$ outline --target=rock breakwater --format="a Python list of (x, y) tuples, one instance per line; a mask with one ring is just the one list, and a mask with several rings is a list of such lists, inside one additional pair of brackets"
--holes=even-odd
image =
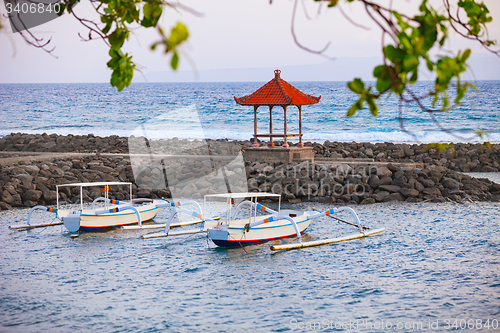
[[(332, 203), (368, 204), (377, 202), (400, 201), (412, 202), (427, 201), (439, 202), (450, 201), (460, 202), (471, 201), (500, 201), (500, 185), (485, 179), (473, 178), (461, 172), (499, 172), (500, 150), (499, 145), (492, 145), (491, 150), (480, 144), (457, 144), (451, 149), (441, 153), (436, 148), (428, 149), (427, 145), (351, 143), (327, 142), (323, 144), (308, 143), (316, 153), (317, 161), (285, 164), (273, 163), (245, 163), (245, 174), (249, 191), (257, 191), (279, 193), (286, 202), (313, 201)], [(0, 152), (9, 157), (9, 163), (0, 164), (0, 208), (27, 207), (38, 205), (52, 205), (56, 203), (55, 185), (79, 182), (116, 181), (133, 183), (134, 196), (152, 198), (171, 197), (168, 181), (163, 188), (145, 188), (137, 186), (129, 156), (128, 138), (117, 137), (73, 136), (23, 134), (17, 133), (0, 138)], [(185, 154), (202, 155), (207, 154), (207, 147), (198, 141), (179, 140), (174, 138), (167, 140), (152, 140), (147, 144), (156, 151), (165, 147)], [(219, 153), (231, 154), (252, 146), (250, 141), (207, 140), (210, 146)], [(59, 153), (83, 153), (79, 155), (52, 157), (46, 159), (15, 161), (16, 152)], [(79, 200), (79, 188), (62, 188), (59, 192), (59, 202), (75, 203)], [(119, 200), (127, 199), (130, 191), (126, 185), (112, 189), (111, 196)], [(101, 195), (98, 188), (84, 189), (84, 200), (90, 201)], [(190, 167), (189, 162), (171, 164), (181, 173), (186, 170), (198, 170), (195, 166)], [(153, 174), (158, 171), (152, 167), (146, 166), (147, 175)], [(346, 159), (357, 159), (356, 163), (342, 162)], [(193, 193), (191, 183), (191, 188), (182, 193)], [(238, 184), (238, 190), (244, 188), (243, 184)], [(201, 197), (201, 192), (194, 196)]]

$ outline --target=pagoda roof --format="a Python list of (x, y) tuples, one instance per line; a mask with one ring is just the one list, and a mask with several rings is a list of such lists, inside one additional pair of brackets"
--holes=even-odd
[(284, 80), (280, 78), (281, 70), (274, 70), (275, 77), (252, 94), (238, 98), (234, 97), (237, 104), (244, 105), (251, 105), (255, 106), (270, 105), (307, 105), (319, 103), (321, 96), (317, 97), (303, 93), (299, 90)]

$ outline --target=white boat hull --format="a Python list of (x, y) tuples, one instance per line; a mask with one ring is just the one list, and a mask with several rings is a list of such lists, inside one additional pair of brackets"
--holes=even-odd
[[(122, 211), (124, 212), (109, 213), (96, 215), (96, 210), (83, 210), (79, 216), (80, 218), (78, 231), (94, 231), (104, 229), (108, 229), (127, 225), (138, 224), (138, 218), (136, 213), (132, 210)], [(140, 214), (141, 219), (141, 223), (151, 220), (157, 215), (160, 209), (153, 204), (136, 207)], [(70, 216), (74, 212), (70, 211), (61, 211), (58, 212), (58, 217), (64, 221), (66, 217)]]
[[(262, 224), (248, 230), (244, 227), (249, 221), (249, 219), (239, 220), (231, 221), (229, 227), (222, 222), (216, 227), (212, 229), (208, 229), (209, 236), (216, 245), (225, 247), (240, 246), (263, 243), (271, 240), (292, 237), (297, 235), (296, 231), (292, 223), (287, 220), (280, 220)], [(306, 214), (305, 214), (291, 218), (296, 222), (298, 228), (301, 234), (310, 224), (313, 219), (308, 219)], [(259, 219), (270, 217), (271, 215), (267, 215), (265, 216), (260, 216)]]

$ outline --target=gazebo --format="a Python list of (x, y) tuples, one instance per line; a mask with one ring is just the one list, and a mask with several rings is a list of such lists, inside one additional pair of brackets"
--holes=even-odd
[[(284, 141), (283, 148), (289, 148), (286, 138), (293, 137), (299, 137), (299, 142), (298, 147), (303, 147), (302, 136), (302, 119), (301, 114), (303, 105), (317, 104), (322, 96), (316, 97), (305, 94), (284, 80), (280, 78), (281, 70), (274, 70), (275, 77), (270, 81), (250, 95), (244, 96), (239, 98), (235, 97), (236, 104), (254, 106), (254, 139), (253, 148), (259, 148), (258, 137), (269, 137), (269, 147), (274, 147), (273, 137), (283, 137)], [(261, 134), (257, 134), (257, 110), (259, 106), (268, 106), (270, 115), (269, 129), (269, 133)], [(286, 116), (287, 107), (292, 105), (297, 106), (299, 111), (299, 133), (287, 133), (287, 118)], [(274, 106), (281, 106), (284, 111), (284, 132), (279, 134), (273, 133), (272, 112)]]

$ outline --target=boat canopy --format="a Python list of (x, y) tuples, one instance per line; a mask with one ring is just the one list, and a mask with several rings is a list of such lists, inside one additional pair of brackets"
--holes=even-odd
[(104, 190), (101, 190), (101, 192), (104, 192), (104, 199), (106, 203), (106, 208), (108, 208), (109, 198), (109, 190), (108, 186), (113, 185), (128, 185), (130, 193), (130, 205), (133, 206), (132, 200), (133, 196), (132, 195), (132, 182), (87, 182), (85, 183), (74, 183), (68, 184), (56, 185), (56, 197), (57, 209), (59, 209), (59, 187), (63, 187), (76, 186), (80, 187), (80, 210), (83, 211), (83, 187), (105, 186)]
[(129, 182), (88, 182), (86, 183), (74, 183), (68, 184), (56, 185), (56, 187), (78, 186), (86, 187), (89, 186), (96, 186), (115, 185), (130, 185), (133, 183)]
[(251, 198), (260, 197), (278, 197), (282, 196), (279, 194), (260, 192), (254, 192), (252, 193), (234, 193), (214, 194), (208, 194), (204, 196), (207, 197), (228, 198), (242, 198), (253, 197)]

